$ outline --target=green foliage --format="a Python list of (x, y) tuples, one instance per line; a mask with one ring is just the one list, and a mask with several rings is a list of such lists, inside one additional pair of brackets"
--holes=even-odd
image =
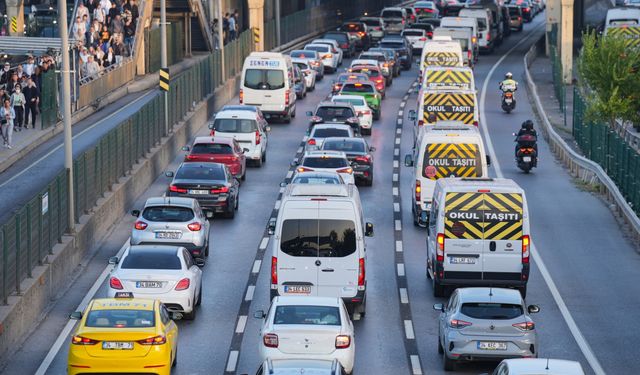
[(587, 104), (587, 110), (585, 116), (588, 121), (599, 121), (613, 124), (616, 119), (630, 121), (635, 124), (640, 124), (640, 67), (640, 50), (628, 47), (623, 37), (610, 35), (599, 38), (594, 31), (583, 34), (583, 46), (578, 61), (578, 73)]

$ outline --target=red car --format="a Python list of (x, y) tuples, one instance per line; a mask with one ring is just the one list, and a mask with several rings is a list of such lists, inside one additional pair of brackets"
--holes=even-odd
[(215, 162), (227, 165), (232, 175), (245, 181), (246, 175), (246, 158), (243, 150), (235, 139), (230, 137), (217, 137), (197, 137), (190, 149), (187, 145), (182, 150), (190, 152), (185, 157), (185, 162)]
[(368, 76), (370, 81), (374, 83), (377, 91), (381, 94), (383, 99), (385, 97), (386, 89), (386, 79), (383, 74), (380, 68), (376, 66), (364, 65), (356, 65), (350, 68), (348, 72), (355, 73), (364, 73)]

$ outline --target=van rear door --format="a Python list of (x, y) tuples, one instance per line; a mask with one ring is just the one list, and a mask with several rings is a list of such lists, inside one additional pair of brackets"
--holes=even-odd
[(277, 263), (278, 291), (279, 295), (317, 295), (318, 273), (316, 263), (318, 259), (318, 207), (317, 202), (310, 202), (299, 208), (288, 208), (290, 215), (282, 221), (280, 233), (279, 247)]
[(522, 270), (522, 247), (523, 225), (523, 196), (519, 193), (484, 193), (484, 221), (483, 278), (489, 280), (520, 281)]
[(483, 230), (483, 222), (481, 208), (483, 204), (483, 194), (475, 192), (447, 192), (445, 198), (444, 249), (444, 279), (474, 279), (478, 280), (482, 278)]
[(243, 104), (258, 106), (264, 112), (283, 112), (285, 108), (285, 97), (289, 91), (288, 82), (290, 78), (284, 62), (276, 59), (272, 60), (260, 59), (262, 60), (251, 60), (243, 73)]

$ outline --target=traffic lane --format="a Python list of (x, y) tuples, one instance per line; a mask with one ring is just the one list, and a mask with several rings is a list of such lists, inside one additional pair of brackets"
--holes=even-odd
[[(510, 133), (517, 131), (521, 122), (528, 118), (535, 119), (529, 103), (525, 98), (526, 87), (522, 84), (518, 104), (508, 129), (504, 129), (500, 124), (507, 115), (500, 111), (498, 93), (489, 93), (487, 102), (496, 104), (489, 106), (487, 114), (494, 120), (488, 127), (506, 177), (514, 179), (526, 190), (531, 215), (532, 238), (542, 258), (549, 269), (577, 324), (606, 371), (610, 373), (640, 373), (640, 362), (625, 360), (636, 356), (635, 343), (640, 332), (634, 323), (635, 313), (640, 307), (640, 287), (637, 282), (640, 277), (640, 258), (634, 247), (603, 200), (584, 189), (584, 185), (573, 180), (564, 166), (558, 163), (544, 140), (540, 137), (538, 146), (540, 155), (538, 167), (528, 176), (517, 170), (514, 159), (514, 138)], [(517, 75), (522, 75), (522, 59), (517, 59), (512, 62), (518, 65)], [(600, 254), (600, 250), (606, 250), (606, 255)]]
[[(417, 75), (414, 70), (395, 79), (382, 103), (382, 115), (380, 120), (375, 122), (372, 135), (365, 137), (371, 146), (375, 147), (374, 158), (374, 183), (372, 187), (359, 187), (365, 220), (373, 222), (375, 229), (375, 237), (367, 239), (367, 317), (353, 323), (356, 329), (355, 339), (356, 351), (355, 371), (366, 373), (409, 373), (405, 349), (400, 343), (404, 340), (398, 307), (397, 287), (395, 277), (393, 231), (393, 206), (391, 196), (391, 177), (395, 123), (401, 99)], [(259, 350), (261, 343), (259, 333), (263, 320), (252, 319), (253, 312), (260, 309), (266, 311), (269, 307), (269, 280), (271, 248), (269, 244), (257, 283), (238, 364), (238, 374), (254, 374), (260, 363)]]
[[(0, 175), (0, 222), (6, 220), (13, 212), (21, 207), (36, 195), (64, 169), (64, 153), (63, 140), (64, 134), (60, 133), (40, 147), (26, 155)], [(98, 142), (100, 138), (116, 127), (119, 123), (135, 113), (157, 95), (157, 89), (149, 92), (130, 95), (114, 103), (108, 108), (119, 108), (118, 110), (110, 113), (104, 110), (97, 113), (84, 120), (82, 126), (74, 127), (73, 152), (74, 158), (80, 155)]]

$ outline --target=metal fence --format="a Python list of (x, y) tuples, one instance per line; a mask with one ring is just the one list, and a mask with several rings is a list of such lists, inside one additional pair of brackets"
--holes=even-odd
[(549, 48), (552, 65), (554, 92), (559, 104), (559, 108), (562, 113), (566, 113), (566, 88), (563, 82), (563, 71), (561, 59), (558, 46), (558, 24), (552, 24), (551, 30), (549, 33), (549, 40), (550, 44)]
[(577, 87), (574, 91), (573, 116), (573, 135), (576, 141), (586, 156), (600, 165), (616, 184), (627, 201), (638, 215), (640, 213), (640, 153), (626, 142), (623, 136), (604, 123), (587, 122), (585, 118), (586, 103)]
[[(169, 66), (179, 62), (184, 58), (184, 27), (182, 21), (176, 21), (167, 25), (167, 62)], [(159, 70), (161, 66), (161, 48), (160, 27), (146, 30), (145, 42), (145, 63), (146, 67), (145, 71), (148, 73), (153, 73)]]
[(41, 74), (41, 80), (40, 95), (41, 99), (40, 106), (40, 116), (41, 128), (44, 129), (53, 126), (57, 123), (58, 115), (58, 104), (57, 100), (58, 84), (58, 77), (54, 70), (55, 69), (50, 69), (46, 72)]
[(105, 96), (117, 88), (123, 87), (127, 83), (131, 81), (135, 78), (136, 70), (136, 65), (134, 59), (128, 58), (120, 64), (94, 79), (84, 84), (80, 85), (76, 103), (76, 108), (82, 108)]

